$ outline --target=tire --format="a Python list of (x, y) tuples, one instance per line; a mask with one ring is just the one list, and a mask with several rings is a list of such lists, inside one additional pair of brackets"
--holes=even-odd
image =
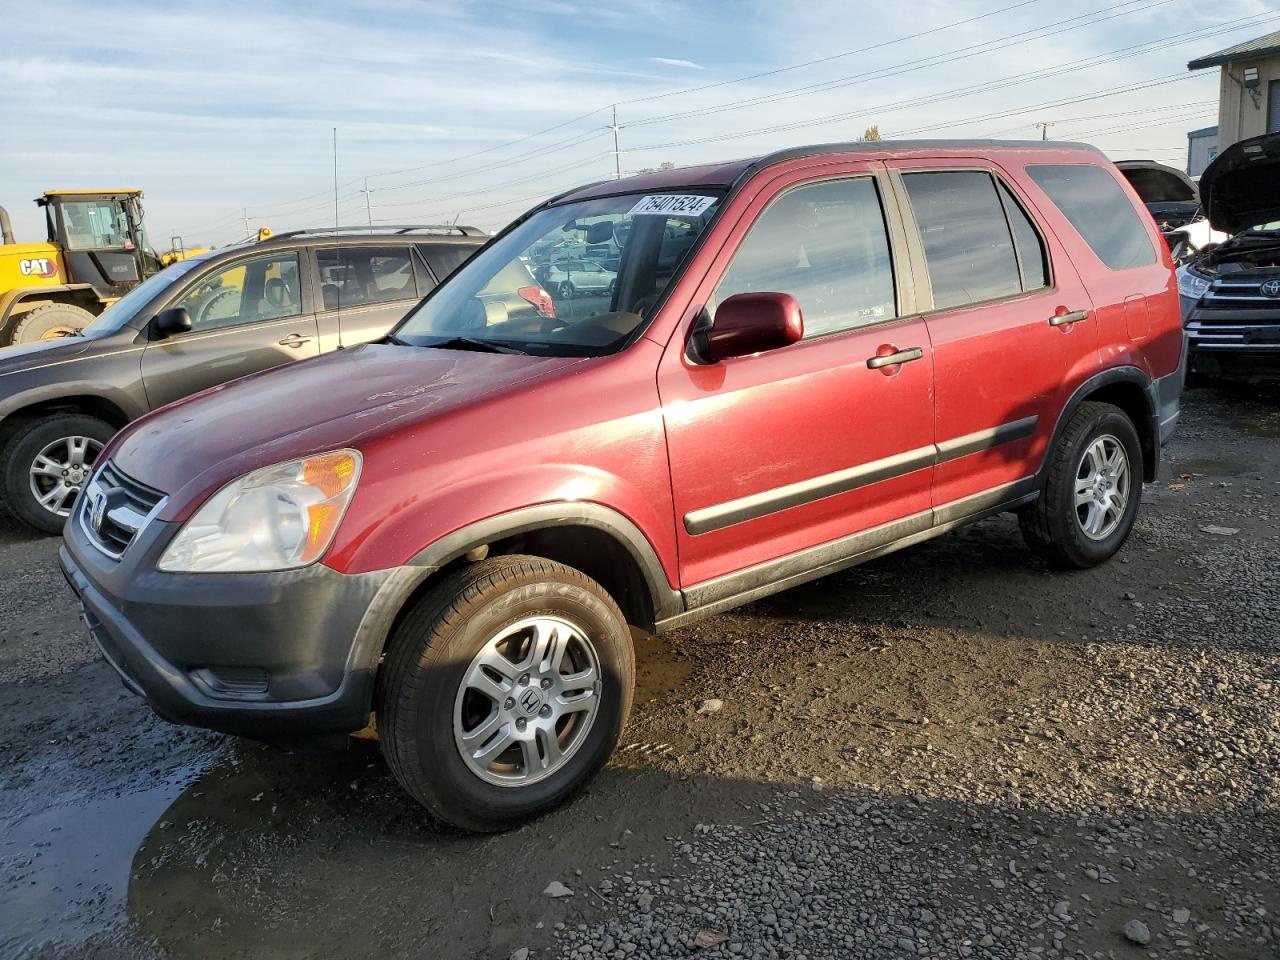
[[(1113, 556), (1127, 540), (1138, 512), (1144, 467), (1140, 441), (1132, 421), (1121, 409), (1109, 404), (1090, 401), (1079, 405), (1049, 453), (1044, 464), (1045, 481), (1039, 498), (1019, 511), (1020, 527), (1028, 546), (1056, 567), (1082, 569), (1098, 565)], [(1123, 458), (1123, 472), (1105, 468), (1098, 476), (1091, 468), (1101, 462), (1117, 462)], [(1077, 488), (1087, 500), (1077, 506)]]
[[(9, 440), (0, 456), (0, 497), (13, 515), (29, 527), (46, 534), (57, 534), (61, 532), (76, 496), (83, 485), (98, 454), (116, 431), (110, 424), (98, 418), (82, 414), (58, 414), (36, 420), (19, 429)], [(69, 470), (69, 475), (59, 476), (54, 466), (46, 463), (46, 470), (38, 476), (34, 475), (37, 459), (42, 454), (53, 464), (60, 464)], [(43, 491), (55, 491), (54, 496), (61, 496), (57, 510), (42, 505), (33, 486)], [(82, 447), (79, 467), (75, 463), (75, 447)], [(66, 446), (72, 437), (85, 441)]]
[(95, 316), (86, 310), (69, 304), (53, 303), (32, 310), (22, 315), (14, 322), (10, 339), (10, 345), (26, 344), (77, 334), (94, 320)]
[[(487, 833), (511, 828), (563, 804), (603, 766), (615, 748), (629, 714), (634, 689), (634, 654), (626, 621), (611, 597), (595, 582), (577, 570), (538, 557), (514, 556), (475, 562), (446, 579), (412, 607), (393, 634), (379, 677), (376, 704), (379, 739), (389, 766), (404, 789), (439, 819), (468, 830)], [(567, 648), (554, 670), (541, 670), (535, 660), (535, 631), (554, 621), (550, 633)], [(594, 684), (575, 693), (571, 683), (594, 663)], [(555, 738), (560, 760), (543, 761), (548, 729)], [(465, 748), (472, 757), (488, 751), (493, 759), (464, 759), (463, 737), (477, 738)], [(506, 635), (506, 654), (499, 662), (494, 644)], [(489, 663), (498, 663), (506, 680), (497, 684), (498, 672), (487, 672)], [(571, 701), (580, 712), (552, 714)], [(532, 764), (524, 743), (535, 743)]]

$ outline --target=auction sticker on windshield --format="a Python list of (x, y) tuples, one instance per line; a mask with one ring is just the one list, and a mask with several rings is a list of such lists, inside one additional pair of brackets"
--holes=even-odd
[(629, 216), (652, 215), (681, 215), (695, 217), (700, 215), (718, 199), (714, 196), (700, 195), (646, 195), (629, 212)]

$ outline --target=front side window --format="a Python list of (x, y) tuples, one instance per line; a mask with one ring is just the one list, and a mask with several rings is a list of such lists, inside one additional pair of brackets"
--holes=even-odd
[(936, 310), (953, 308), (1021, 293), (1023, 286), (1009, 225), (993, 177), (985, 171), (933, 171), (907, 173), (902, 176), (922, 240)]
[(1156, 251), (1136, 210), (1119, 184), (1106, 169), (1090, 164), (1028, 165), (1027, 171), (1031, 178), (1049, 197), (1103, 263), (1112, 270), (1121, 270), (1156, 263)]
[(740, 245), (713, 296), (712, 308), (732, 295), (753, 292), (787, 293), (794, 297), (802, 310), (805, 339), (845, 331), (897, 316), (894, 283), (886, 226), (875, 182), (870, 177), (810, 183), (785, 192), (761, 213)]
[[(719, 206), (720, 192), (674, 192), (624, 195), (571, 202), (539, 210), (515, 228), (482, 248), (406, 318), (392, 334), (393, 342), (464, 349), (488, 349), (563, 356), (588, 356), (615, 352), (651, 317)], [(588, 244), (612, 254), (600, 261), (583, 259)]]
[(327, 310), (415, 298), (418, 294), (408, 246), (357, 246), (346, 248), (322, 248), (315, 252), (320, 275), (322, 299)]
[(302, 312), (297, 252), (286, 252), (233, 263), (200, 280), (172, 306), (186, 308), (192, 320), (192, 332), (201, 332), (249, 323), (294, 316)]
[(122, 250), (131, 246), (128, 221), (122, 204), (115, 200), (95, 200), (91, 201), (64, 201), (60, 204), (66, 245), (69, 250)]

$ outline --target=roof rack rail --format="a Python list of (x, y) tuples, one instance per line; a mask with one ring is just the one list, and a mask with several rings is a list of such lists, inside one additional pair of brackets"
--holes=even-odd
[(271, 234), (271, 239), (293, 238), (303, 236), (318, 236), (359, 233), (376, 234), (380, 233), (398, 235), (420, 232), (441, 232), (471, 237), (487, 237), (489, 233), (476, 227), (451, 224), (426, 224), (372, 225), (362, 224), (361, 225), (326, 227), (301, 229)]

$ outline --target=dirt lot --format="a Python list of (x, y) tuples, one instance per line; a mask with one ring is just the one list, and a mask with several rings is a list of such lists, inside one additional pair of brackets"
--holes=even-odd
[[(1025, 552), (1012, 519), (1004, 516), (658, 640), (640, 638), (644, 684), (622, 754), (572, 806), (508, 836), (471, 837), (436, 827), (399, 792), (372, 744), (338, 757), (287, 757), (250, 744), (164, 724), (124, 690), (91, 648), (54, 563), (55, 543), (0, 528), (0, 957), (641, 957), (1280, 957), (1280, 399), (1202, 390), (1190, 394), (1166, 476), (1148, 488), (1136, 533), (1117, 560), (1093, 572), (1053, 574)], [(559, 899), (542, 893), (555, 880), (573, 892)]]

